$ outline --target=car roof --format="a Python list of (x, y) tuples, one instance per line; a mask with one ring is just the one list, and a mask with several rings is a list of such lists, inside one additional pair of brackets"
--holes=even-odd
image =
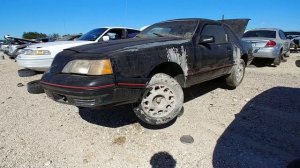
[(274, 28), (254, 28), (256, 29), (247, 30), (250, 31), (263, 30), (277, 31), (281, 30), (282, 29)]
[(215, 20), (206, 19), (202, 18), (182, 18), (180, 19), (174, 19), (161, 22), (160, 23), (174, 22), (177, 21), (193, 21), (206, 22), (210, 22), (221, 23)]
[(102, 27), (100, 28), (114, 29), (130, 29), (140, 31), (138, 29), (126, 27), (121, 27), (115, 26), (117, 27), (110, 26), (108, 27)]

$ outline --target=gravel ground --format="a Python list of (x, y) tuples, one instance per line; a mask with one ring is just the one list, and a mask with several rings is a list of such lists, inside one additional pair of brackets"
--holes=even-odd
[[(7, 58), (0, 61), (0, 163), (0, 167), (92, 167), (196, 167), (200, 168), (213, 167), (285, 167), (290, 162), (300, 156), (300, 69), (299, 64), (300, 54), (292, 54), (286, 63), (282, 63), (279, 67), (252, 65), (246, 69), (246, 75), (242, 84), (235, 90), (229, 90), (218, 80), (201, 84), (185, 90), (185, 96), (184, 113), (169, 127), (162, 129), (156, 129), (142, 126), (128, 106), (117, 107), (112, 109), (98, 110), (79, 109), (75, 107), (54, 102), (44, 94), (34, 95), (26, 92), (26, 83), (40, 78), (41, 75), (23, 78), (17, 76), (18, 67), (14, 61)], [(194, 142), (187, 144), (180, 141), (182, 135), (192, 135)]]

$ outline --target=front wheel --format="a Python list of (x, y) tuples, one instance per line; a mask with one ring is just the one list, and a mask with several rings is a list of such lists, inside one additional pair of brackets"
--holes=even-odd
[(182, 110), (184, 98), (183, 91), (179, 83), (175, 79), (168, 75), (162, 73), (158, 73), (153, 76), (147, 86), (140, 102), (139, 106), (134, 109), (135, 114), (144, 122), (151, 125), (160, 125), (165, 124), (170, 122), (178, 116)]
[(240, 84), (242, 81), (244, 77), (245, 71), (245, 63), (243, 59), (240, 59), (239, 62), (238, 61), (236, 65), (234, 65), (234, 66), (231, 73), (226, 79), (226, 81), (227, 85), (233, 88), (235, 88), (240, 85)]
[(40, 84), (40, 80), (34, 80), (36, 81), (32, 81), (28, 83), (27, 84), (27, 91), (31, 94), (40, 94), (45, 92), (41, 85)]

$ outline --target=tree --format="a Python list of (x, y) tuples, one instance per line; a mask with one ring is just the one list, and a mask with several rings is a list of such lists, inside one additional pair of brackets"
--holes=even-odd
[(22, 36), (23, 38), (28, 39), (33, 39), (46, 38), (47, 36), (47, 35), (43, 33), (33, 32), (24, 32)]
[(52, 33), (54, 34), (49, 34), (48, 37), (50, 40), (55, 40), (59, 38), (61, 36), (57, 33)]

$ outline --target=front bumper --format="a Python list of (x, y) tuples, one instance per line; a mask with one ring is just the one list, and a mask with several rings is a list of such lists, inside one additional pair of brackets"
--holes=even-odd
[(253, 47), (253, 56), (256, 58), (276, 58), (280, 56), (280, 49), (276, 48), (267, 47), (257, 48)]
[[(54, 80), (56, 82), (49, 82), (42, 79), (41, 83), (44, 89), (46, 94), (52, 99), (58, 102), (77, 106), (78, 107), (82, 107), (97, 108), (105, 106), (114, 106), (123, 104), (127, 104), (137, 102), (141, 95), (144, 88), (145, 88), (145, 84), (135, 83), (118, 83), (114, 82), (113, 76), (91, 77), (83, 77), (79, 75), (64, 75), (60, 74), (59, 77)], [(64, 78), (66, 82), (62, 83), (59, 78)]]
[(20, 54), (16, 59), (17, 62), (19, 66), (29, 69), (30, 69), (38, 71), (45, 71), (49, 69), (51, 65), (54, 58), (50, 55), (49, 56), (43, 55), (26, 55)]

